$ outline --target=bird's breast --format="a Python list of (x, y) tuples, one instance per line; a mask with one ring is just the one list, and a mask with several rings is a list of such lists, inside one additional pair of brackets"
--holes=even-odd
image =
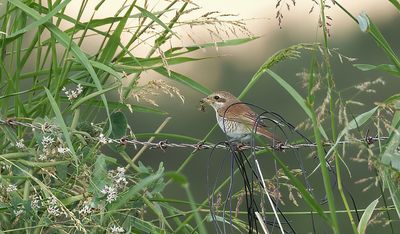
[(218, 112), (216, 115), (218, 124), (224, 133), (228, 135), (228, 137), (235, 139), (241, 139), (245, 137), (250, 134), (251, 134), (251, 132), (246, 125), (243, 124), (238, 122), (229, 120), (218, 115)]

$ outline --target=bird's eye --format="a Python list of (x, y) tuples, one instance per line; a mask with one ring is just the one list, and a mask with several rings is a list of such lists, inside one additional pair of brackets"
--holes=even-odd
[(214, 97), (215, 100), (217, 100), (221, 98), (217, 95), (215, 96)]

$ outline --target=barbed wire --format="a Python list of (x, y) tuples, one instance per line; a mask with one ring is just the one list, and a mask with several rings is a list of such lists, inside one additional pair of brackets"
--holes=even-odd
[[(95, 140), (103, 144), (117, 144), (124, 145), (145, 146), (151, 149), (158, 149), (165, 150), (168, 148), (190, 148), (196, 150), (218, 149), (233, 150), (227, 141), (219, 144), (215, 144), (203, 141), (195, 143), (178, 143), (170, 142), (167, 140), (161, 140), (157, 142), (145, 141), (141, 141), (135, 138), (124, 137), (117, 139), (110, 138), (101, 134), (97, 137), (89, 137), (93, 140)], [(264, 146), (239, 145), (237, 149), (243, 150), (252, 149), (257, 151), (264, 150), (274, 150), (283, 151), (289, 149), (314, 148), (318, 146), (316, 143), (300, 143), (296, 144), (282, 143)], [(49, 123), (37, 124), (19, 121), (12, 118), (0, 119), (0, 124), (12, 127), (21, 126), (30, 128), (34, 131), (39, 130), (45, 133), (53, 132), (58, 126)], [(332, 146), (336, 144), (342, 145), (346, 144), (363, 143), (367, 145), (370, 145), (378, 141), (388, 140), (386, 136), (379, 137), (369, 136), (368, 135), (363, 138), (356, 138), (340, 141), (336, 143), (332, 142), (323, 142), (323, 146)]]

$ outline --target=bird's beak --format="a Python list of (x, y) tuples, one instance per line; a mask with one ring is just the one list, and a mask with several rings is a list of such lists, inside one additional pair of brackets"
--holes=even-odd
[(200, 102), (204, 104), (205, 103), (210, 104), (210, 100), (209, 97), (206, 97), (200, 100)]
[(199, 110), (200, 110), (204, 112), (205, 112), (205, 108), (206, 108), (205, 104), (209, 104), (210, 106), (210, 99), (207, 97), (204, 98), (200, 100), (200, 105)]

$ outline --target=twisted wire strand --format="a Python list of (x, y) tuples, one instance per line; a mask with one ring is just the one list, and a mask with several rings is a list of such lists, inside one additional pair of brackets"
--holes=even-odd
[[(91, 139), (97, 141), (103, 140), (107, 141), (104, 144), (110, 143), (128, 145), (128, 144), (138, 146), (147, 146), (151, 149), (160, 149), (165, 150), (168, 148), (190, 148), (196, 150), (200, 150), (221, 149), (231, 151), (232, 149), (229, 145), (221, 144), (215, 144), (207, 142), (202, 141), (195, 143), (182, 143), (170, 142), (167, 140), (161, 140), (157, 142), (153, 142), (143, 141), (133, 138), (124, 137), (117, 139), (106, 137), (101, 138), (99, 137), (91, 137)], [(256, 151), (267, 150), (276, 150), (281, 151), (293, 149), (310, 148), (316, 148), (318, 144), (314, 143), (300, 143), (296, 144), (282, 143), (282, 144), (263, 146), (242, 145), (238, 148), (241, 150), (247, 150), (251, 149)], [(10, 126), (12, 127), (21, 126), (44, 132), (44, 133), (54, 131), (55, 125), (46, 124), (33, 124), (28, 122), (18, 121), (14, 119), (0, 119), (0, 124)], [(347, 140), (343, 140), (338, 142), (339, 145), (345, 144), (366, 143), (368, 146), (378, 141), (386, 140), (390, 137), (383, 136), (381, 137), (367, 136), (363, 137), (365, 138), (356, 138)], [(323, 146), (332, 146), (335, 144), (332, 142), (323, 142)]]

